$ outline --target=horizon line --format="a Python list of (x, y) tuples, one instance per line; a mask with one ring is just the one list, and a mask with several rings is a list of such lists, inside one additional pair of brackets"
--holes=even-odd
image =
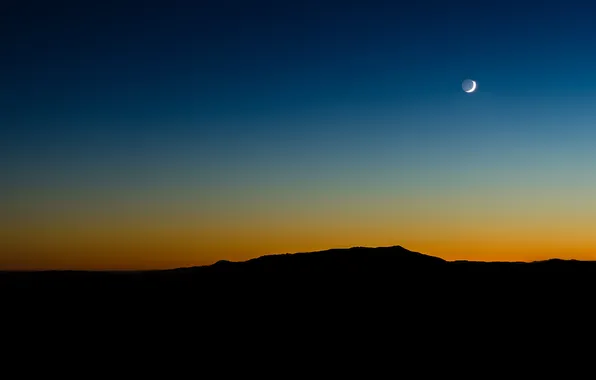
[(202, 268), (212, 266), (220, 262), (239, 263), (246, 262), (264, 257), (275, 256), (320, 253), (336, 250), (369, 249), (380, 249), (399, 248), (414, 253), (441, 259), (448, 263), (468, 262), (469, 263), (495, 263), (526, 264), (552, 261), (579, 262), (596, 262), (595, 260), (562, 259), (559, 257), (554, 257), (542, 260), (522, 261), (505, 261), (499, 260), (495, 261), (469, 260), (447, 260), (435, 255), (410, 250), (400, 245), (391, 245), (389, 246), (362, 246), (340, 247), (335, 247), (321, 250), (263, 254), (249, 259), (238, 261), (234, 261), (223, 259), (214, 262), (210, 264), (186, 266), (158, 269), (18, 269), (8, 270), (0, 268), (0, 273), (38, 273), (59, 272), (114, 273), (128, 273), (151, 272), (169, 271), (183, 269)]

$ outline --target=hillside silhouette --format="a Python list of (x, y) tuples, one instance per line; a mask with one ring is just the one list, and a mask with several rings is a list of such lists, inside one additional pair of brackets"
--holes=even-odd
[(363, 288), (381, 283), (397, 284), (401, 283), (418, 284), (411, 292), (415, 293), (426, 287), (450, 288), (460, 285), (470, 285), (471, 280), (475, 286), (483, 285), (504, 288), (514, 285), (568, 286), (579, 281), (591, 281), (596, 278), (596, 261), (586, 261), (554, 259), (534, 262), (495, 262), (451, 261), (409, 250), (401, 246), (372, 248), (358, 247), (301, 253), (268, 255), (240, 262), (221, 260), (211, 265), (164, 270), (116, 272), (84, 271), (0, 272), (0, 286), (13, 291), (56, 292), (63, 294), (84, 290), (99, 294), (121, 294), (127, 291), (164, 291), (171, 288), (180, 291), (193, 291), (196, 287), (210, 288), (210, 293), (231, 289), (239, 292), (253, 286), (263, 286), (272, 282), (291, 288), (305, 289), (332, 284)]
[[(10, 317), (10, 326), (20, 326), (19, 331), (53, 332), (62, 337), (106, 331), (115, 341), (134, 332), (137, 336), (154, 343), (165, 336), (176, 343), (172, 347), (186, 347), (190, 340), (204, 347), (230, 342), (277, 342), (271, 347), (289, 352), (301, 350), (299, 342), (330, 342), (336, 351), (351, 347), (366, 351), (368, 346), (353, 342), (378, 342), (389, 336), (397, 344), (454, 344), (468, 339), (471, 352), (480, 347), (495, 349), (494, 342), (514, 342), (528, 335), (527, 326), (547, 326), (550, 337), (557, 328), (559, 336), (567, 336), (570, 326), (589, 324), (596, 279), (596, 262), (555, 259), (530, 263), (491, 263), (460, 261), (452, 262), (395, 246), (376, 248), (357, 247), (316, 252), (264, 256), (241, 262), (219, 261), (212, 265), (166, 270), (127, 272), (50, 271), (42, 272), (0, 272), (0, 287), (4, 317)], [(97, 349), (92, 340), (85, 340), (85, 346)], [(351, 341), (352, 346), (344, 346), (344, 341)], [(135, 350), (144, 345), (134, 343)]]

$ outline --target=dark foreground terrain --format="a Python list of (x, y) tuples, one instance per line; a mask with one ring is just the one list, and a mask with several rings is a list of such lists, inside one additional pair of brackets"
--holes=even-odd
[(477, 280), (522, 280), (526, 278), (534, 280), (547, 280), (552, 283), (558, 282), (561, 276), (569, 276), (573, 279), (589, 278), (596, 273), (596, 261), (584, 261), (556, 259), (532, 262), (496, 262), (450, 261), (408, 250), (400, 246), (374, 248), (358, 247), (304, 253), (269, 255), (241, 262), (220, 261), (212, 265), (166, 270), (142, 271), (42, 271), (33, 272), (0, 271), (0, 283), (4, 289), (17, 290), (61, 290), (67, 293), (75, 292), (83, 288), (104, 292), (128, 290), (143, 290), (155, 287), (172, 287), (214, 284), (241, 281), (246, 286), (258, 285), (263, 280), (277, 280), (286, 284), (306, 287), (314, 280), (320, 285), (319, 281), (332, 282), (340, 279), (345, 285), (358, 283), (366, 286), (366, 282), (411, 280), (417, 278), (442, 280), (450, 278), (456, 283), (455, 275)]
[(302, 300), (317, 301), (351, 301), (383, 299), (386, 303), (431, 300), (435, 302), (463, 302), (480, 303), (484, 300), (498, 301), (502, 296), (509, 300), (535, 300), (548, 299), (553, 302), (593, 293), (596, 288), (596, 261), (552, 260), (528, 263), (494, 263), (459, 261), (449, 262), (439, 258), (411, 251), (399, 246), (394, 247), (337, 249), (318, 252), (274, 255), (265, 256), (243, 262), (220, 261), (212, 265), (161, 271), (119, 272), (54, 271), (36, 272), (0, 272), (0, 286), (4, 294), (22, 299), (37, 298), (81, 303), (90, 302), (113, 302), (173, 301), (180, 297), (188, 304), (213, 302), (232, 306), (246, 301), (280, 303), (290, 303)]
[[(353, 366), (365, 366), (364, 377), (377, 377), (368, 372), (378, 368), (395, 371), (397, 367), (412, 366), (418, 375), (448, 371), (438, 360), (469, 363), (455, 369), (457, 373), (482, 367), (482, 378), (495, 376), (500, 371), (506, 377), (510, 367), (539, 356), (544, 363), (530, 371), (549, 372), (543, 355), (574, 351), (574, 360), (579, 360), (583, 347), (591, 347), (594, 327), (596, 298), (596, 262), (551, 260), (531, 263), (450, 262), (395, 246), (384, 248), (352, 248), (310, 253), (266, 256), (243, 262), (219, 262), (210, 266), (146, 272), (49, 272), (26, 273), (5, 272), (0, 275), (3, 345), (27, 354), (43, 343), (42, 355), (58, 355), (57, 347), (67, 346), (78, 355), (101, 361), (101, 366), (112, 365), (116, 357), (128, 363), (141, 352), (192, 356), (187, 363), (209, 364), (208, 355), (228, 360), (251, 357), (258, 370), (277, 373), (277, 364), (289, 361), (284, 378), (300, 370), (316, 371), (320, 364), (332, 368), (332, 377), (338, 377), (337, 371), (351, 375)], [(144, 355), (139, 368), (153, 368)], [(247, 370), (239, 364), (229, 370)]]

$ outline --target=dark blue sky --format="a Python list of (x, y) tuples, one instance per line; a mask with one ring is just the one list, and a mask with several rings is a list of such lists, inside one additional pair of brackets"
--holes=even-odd
[[(587, 1), (280, 1), (120, 1), (12, 1), (0, 11), (0, 124), (2, 131), (3, 180), (23, 204), (53, 203), (58, 196), (87, 199), (141, 197), (156, 204), (166, 199), (190, 202), (197, 197), (218, 202), (251, 202), (232, 190), (239, 188), (290, 198), (289, 188), (309, 189), (313, 194), (340, 189), (357, 180), (375, 189), (387, 189), (400, 182), (415, 190), (435, 186), (457, 192), (474, 183), (505, 182), (523, 177), (520, 167), (541, 177), (533, 180), (550, 181), (546, 169), (556, 155), (580, 178), (587, 178), (579, 168), (592, 158), (590, 148), (596, 136), (596, 6)], [(478, 90), (473, 95), (462, 92), (461, 82), (468, 77), (478, 81)]]
[(571, 1), (519, 2), (400, 2), (252, 1), (136, 2), (124, 1), (86, 2), (19, 3), (2, 12), (2, 97), (9, 105), (2, 121), (20, 128), (46, 129), (56, 125), (107, 124), (176, 122), (184, 125), (220, 121), (233, 122), (288, 113), (319, 112), (335, 107), (372, 106), (391, 102), (400, 105), (439, 102), (458, 95), (461, 78), (474, 77), (485, 90), (499, 97), (564, 96), (570, 93), (577, 95), (592, 92), (595, 36), (594, 7)]
[[(443, 122), (424, 121), (426, 133), (444, 133), (458, 127), (440, 111), (447, 106), (458, 120), (487, 115), (486, 107), (504, 117), (513, 113), (538, 113), (567, 99), (593, 95), (596, 75), (593, 69), (596, 59), (595, 8), (578, 1), (516, 2), (441, 1), (421, 2), (362, 1), (348, 2), (308, 1), (189, 1), (157, 2), (104, 1), (98, 2), (63, 1), (15, 3), (2, 12), (2, 62), (0, 95), (4, 105), (0, 122), (10, 130), (9, 144), (13, 150), (71, 148), (104, 143), (117, 149), (118, 142), (180, 137), (182, 141), (218, 138), (233, 146), (235, 141), (253, 137), (265, 145), (268, 139), (285, 139), (319, 133), (338, 134), (357, 140), (368, 133), (362, 124), (348, 125), (336, 118), (416, 118), (421, 115), (443, 117)], [(464, 99), (459, 83), (468, 76), (479, 82), (478, 99)], [(316, 122), (327, 117), (344, 125), (338, 128)], [(408, 130), (404, 122), (393, 125), (391, 130)], [(463, 109), (454, 108), (452, 102), (468, 102)], [(284, 126), (304, 119), (300, 126)], [(379, 134), (388, 132), (380, 125)]]

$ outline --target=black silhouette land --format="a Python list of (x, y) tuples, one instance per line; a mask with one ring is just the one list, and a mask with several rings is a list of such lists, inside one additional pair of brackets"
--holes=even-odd
[(50, 293), (59, 296), (74, 296), (82, 293), (115, 297), (132, 292), (136, 295), (166, 294), (172, 291), (174, 295), (190, 292), (200, 299), (216, 296), (221, 293), (240, 294), (250, 291), (253, 297), (265, 296), (281, 288), (285, 291), (316, 293), (332, 287), (347, 290), (376, 288), (375, 294), (398, 292), (413, 295), (430, 290), (436, 293), (449, 290), (470, 292), (475, 289), (498, 291), (527, 291), (532, 288), (537, 296), (550, 288), (562, 289), (574, 287), (575, 291), (591, 289), (596, 280), (596, 261), (586, 261), (554, 259), (534, 262), (501, 262), (447, 261), (440, 258), (408, 250), (400, 246), (374, 248), (358, 247), (303, 253), (268, 255), (241, 262), (219, 261), (211, 265), (165, 270), (133, 271), (72, 271), (0, 272), (0, 287), (9, 292)]
[[(239, 350), (234, 357), (259, 356), (263, 350), (312, 370), (319, 365), (312, 357), (315, 352), (329, 365), (330, 357), (350, 358), (358, 363), (366, 356), (369, 364), (384, 356), (383, 369), (412, 364), (420, 370), (417, 360), (431, 352), (438, 358), (478, 358), (528, 355), (528, 344), (535, 349), (548, 349), (554, 340), (568, 344), (582, 336), (592, 323), (596, 276), (596, 262), (558, 259), (527, 263), (492, 263), (460, 261), (453, 262), (394, 246), (377, 248), (358, 247), (317, 252), (265, 256), (242, 262), (220, 261), (212, 265), (168, 270), (121, 272), (50, 271), (42, 272), (1, 272), (0, 277), (4, 325), (22, 344), (25, 332), (34, 342), (51, 333), (49, 342), (78, 341), (70, 347), (103, 358), (120, 350), (125, 358), (132, 352), (157, 351), (164, 353), (173, 350), (203, 357), (202, 351), (228, 358), (232, 350)], [(268, 356), (265, 367), (271, 369), (273, 365)]]

